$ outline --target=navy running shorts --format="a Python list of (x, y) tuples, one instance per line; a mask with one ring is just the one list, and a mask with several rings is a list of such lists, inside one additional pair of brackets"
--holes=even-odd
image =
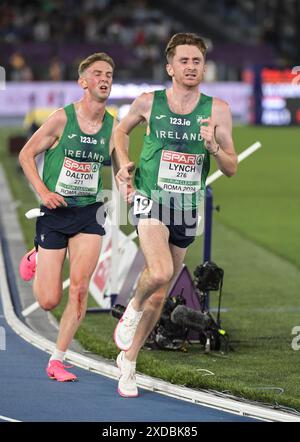
[(140, 219), (156, 219), (163, 223), (169, 229), (169, 243), (181, 248), (185, 248), (194, 242), (197, 230), (198, 222), (198, 209), (186, 210), (187, 211), (178, 210), (164, 206), (143, 196), (142, 195), (143, 205), (142, 209), (144, 209), (147, 204), (147, 199), (152, 208), (146, 213), (137, 213), (136, 206), (132, 205), (130, 212), (131, 221), (136, 228), (138, 234), (138, 224)]
[(44, 215), (37, 218), (36, 225), (35, 247), (39, 246), (46, 249), (61, 249), (67, 247), (69, 239), (79, 233), (96, 234), (101, 236), (105, 235), (105, 231), (104, 227), (106, 213), (101, 202), (98, 202), (87, 206), (77, 207), (61, 207), (54, 209), (49, 209), (41, 204), (41, 212), (45, 213)]

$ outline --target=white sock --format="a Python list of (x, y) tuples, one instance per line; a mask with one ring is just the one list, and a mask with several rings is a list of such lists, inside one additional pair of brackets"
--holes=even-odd
[(128, 305), (130, 302), (130, 306), (133, 311), (137, 313), (139, 313), (143, 311), (143, 309), (138, 311), (138, 310), (135, 309), (132, 305), (134, 298), (133, 298), (129, 301)]
[(51, 357), (50, 356), (50, 361), (55, 360), (60, 360), (58, 361), (63, 362), (64, 358), (66, 352), (61, 351), (56, 348)]

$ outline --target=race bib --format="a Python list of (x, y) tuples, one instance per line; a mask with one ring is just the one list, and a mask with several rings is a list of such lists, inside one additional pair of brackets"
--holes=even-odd
[(158, 178), (158, 186), (164, 190), (169, 192), (190, 194), (199, 191), (201, 187), (201, 178), (204, 159), (205, 154), (190, 154), (167, 150), (163, 150), (160, 163)]
[(134, 200), (134, 215), (144, 214), (148, 214), (150, 211), (152, 207), (153, 203), (154, 202), (150, 199), (141, 195), (135, 195)]
[(78, 162), (70, 158), (65, 157), (56, 186), (55, 191), (56, 192), (64, 196), (77, 196), (96, 195), (98, 192), (98, 185), (100, 164), (95, 162)]

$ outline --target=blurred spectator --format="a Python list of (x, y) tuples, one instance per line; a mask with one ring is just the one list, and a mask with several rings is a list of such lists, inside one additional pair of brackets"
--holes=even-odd
[(49, 67), (48, 76), (50, 81), (63, 81), (64, 79), (64, 66), (61, 61), (57, 58), (54, 58), (51, 62)]
[[(0, 3), (0, 42), (13, 43), (19, 43), (33, 42), (46, 45), (45, 50), (50, 56), (58, 45), (65, 45), (66, 43), (99, 44), (101, 51), (101, 44), (110, 45), (118, 44), (121, 53), (123, 46), (135, 59), (134, 66), (139, 76), (146, 78), (153, 72), (158, 70), (155, 64), (159, 62), (159, 55), (170, 35), (170, 30), (176, 28), (177, 24), (172, 18), (153, 6), (146, 0), (86, 0), (79, 10), (77, 0), (66, 0), (62, 9), (60, 0), (46, 0), (26, 2), (25, 0), (16, 0), (12, 2), (5, 0)], [(69, 60), (67, 70), (57, 61), (51, 63), (48, 72), (45, 67), (47, 62), (47, 56), (36, 57), (36, 53), (42, 53), (32, 45), (29, 54), (37, 74), (37, 79), (71, 79), (65, 76), (74, 71), (69, 67), (74, 62)], [(132, 63), (122, 64), (122, 59), (129, 58), (124, 56), (119, 59), (118, 67), (120, 72), (124, 72), (131, 67)], [(24, 70), (19, 79), (30, 79), (29, 71)], [(88, 46), (84, 52), (89, 52)]]
[(211, 60), (208, 60), (206, 63), (206, 68), (205, 77), (204, 77), (206, 82), (214, 82), (218, 80), (217, 70), (217, 66), (216, 63)]
[[(276, 51), (279, 57), (283, 57), (297, 64), (300, 51), (300, 43), (298, 25), (300, 14), (300, 0), (196, 0), (185, 2), (181, 0), (169, 0), (158, 2), (147, 0), (86, 0), (80, 3), (76, 0), (33, 0), (29, 2), (25, 0), (1, 0), (0, 5), (0, 42), (1, 64), (8, 64), (8, 59), (22, 43), (22, 53), (26, 55), (31, 68), (20, 55), (11, 62), (12, 75), (20, 81), (27, 81), (32, 78), (32, 70), (38, 80), (62, 78), (69, 80), (74, 78), (73, 65), (76, 57), (81, 57), (92, 51), (103, 50), (109, 52), (111, 47), (117, 62), (116, 76), (121, 75), (126, 79), (131, 73), (142, 79), (151, 77), (160, 78), (164, 75), (161, 66), (164, 61), (162, 55), (166, 43), (173, 33), (190, 31), (199, 33), (214, 41), (214, 47), (225, 42), (235, 43), (260, 49), (265, 45)], [(224, 56), (223, 60), (216, 59), (219, 80), (225, 71), (233, 68)], [(64, 60), (65, 66), (56, 61), (47, 70), (48, 60), (58, 53), (60, 58)], [(217, 74), (212, 72), (211, 79)]]
[(31, 69), (27, 64), (24, 58), (20, 53), (17, 52), (13, 54), (12, 55), (9, 60), (9, 79), (12, 81), (32, 81), (33, 79), (33, 74)]
[(47, 20), (47, 14), (44, 13), (46, 12), (41, 12), (35, 17), (33, 27), (33, 34), (34, 40), (42, 42), (45, 41), (49, 40), (50, 36), (50, 26)]

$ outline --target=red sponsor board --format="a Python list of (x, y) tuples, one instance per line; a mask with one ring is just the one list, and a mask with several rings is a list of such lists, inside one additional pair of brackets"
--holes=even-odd
[(292, 83), (292, 82), (295, 77), (296, 73), (293, 73), (293, 72), (292, 68), (288, 69), (281, 70), (279, 69), (273, 69), (265, 68), (263, 69), (262, 70), (262, 81), (265, 83)]

